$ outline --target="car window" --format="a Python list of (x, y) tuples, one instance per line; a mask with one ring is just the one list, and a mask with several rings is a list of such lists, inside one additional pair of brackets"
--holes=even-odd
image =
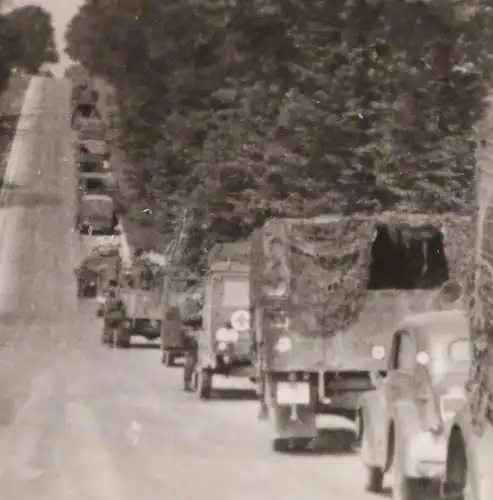
[(413, 371), (416, 365), (417, 349), (413, 338), (410, 333), (406, 332), (400, 332), (399, 339), (397, 355), (397, 364), (396, 368), (400, 371)]

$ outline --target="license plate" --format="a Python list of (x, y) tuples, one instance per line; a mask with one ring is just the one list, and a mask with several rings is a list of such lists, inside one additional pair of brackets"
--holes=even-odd
[(276, 399), (278, 404), (295, 404), (308, 405), (310, 402), (310, 386), (308, 382), (279, 382), (277, 385), (277, 390)]

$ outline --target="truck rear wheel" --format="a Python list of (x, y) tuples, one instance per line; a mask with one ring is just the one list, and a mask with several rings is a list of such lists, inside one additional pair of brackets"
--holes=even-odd
[(310, 448), (313, 441), (313, 438), (297, 437), (291, 438), (278, 438), (274, 439), (272, 445), (273, 451), (283, 453), (290, 452), (304, 451)]
[(116, 346), (120, 348), (126, 348), (130, 347), (130, 336), (127, 331), (123, 328), (119, 328), (116, 334)]
[(212, 384), (213, 376), (211, 371), (207, 370), (200, 370), (197, 374), (197, 392), (200, 399), (205, 400), (209, 400), (211, 396), (212, 390)]
[(175, 366), (173, 353), (167, 350), (164, 350), (163, 352), (162, 359), (162, 363), (167, 367), (171, 367)]

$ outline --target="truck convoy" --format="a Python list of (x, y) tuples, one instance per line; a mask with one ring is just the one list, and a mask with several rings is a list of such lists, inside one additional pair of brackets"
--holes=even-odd
[(372, 388), (371, 372), (385, 372), (393, 326), (406, 315), (432, 310), (435, 296), (449, 280), (461, 282), (466, 271), (468, 241), (471, 227), (470, 219), (452, 214), (432, 216), (421, 214), (384, 213), (377, 215), (330, 216), (311, 219), (272, 219), (253, 235), (250, 283), (251, 288), (252, 328), (255, 332), (256, 362), (263, 416), (273, 411), (275, 423), (273, 447), (277, 452), (293, 447), (305, 447), (316, 435), (315, 417), (317, 413), (330, 413), (355, 418), (360, 394)]

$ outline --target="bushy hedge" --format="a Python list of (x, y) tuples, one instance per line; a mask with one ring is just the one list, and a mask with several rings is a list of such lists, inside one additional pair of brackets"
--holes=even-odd
[(119, 113), (119, 140), (132, 165), (126, 173), (131, 190), (128, 204), (151, 209), (145, 221), (160, 233), (173, 235), (185, 206), (193, 211), (187, 250), (187, 265), (200, 268), (207, 250), (218, 241), (232, 241), (246, 236), (269, 216), (309, 216), (317, 213), (371, 211), (393, 208), (429, 211), (468, 211), (473, 173), (471, 130), (481, 113), (486, 81), (490, 75), (492, 10), (486, 0), (449, 1), (343, 0), (253, 0), (232, 2), (215, 0), (140, 0), (86, 0), (67, 31), (68, 55), (114, 86)]

